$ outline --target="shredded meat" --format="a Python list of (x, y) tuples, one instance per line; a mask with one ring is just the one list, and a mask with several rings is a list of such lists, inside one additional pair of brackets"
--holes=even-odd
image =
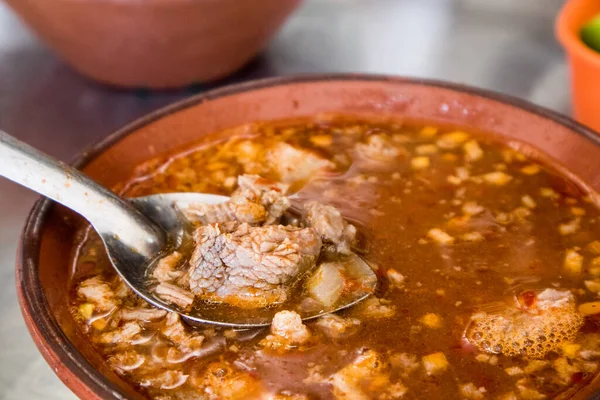
[(160, 283), (155, 289), (155, 293), (162, 299), (166, 301), (177, 305), (187, 311), (193, 303), (194, 299), (194, 294), (176, 285), (169, 283)]
[(183, 255), (176, 251), (159, 260), (157, 265), (153, 272), (153, 277), (160, 282), (170, 282), (180, 277), (184, 272), (176, 269), (177, 266)]
[(356, 228), (352, 225), (346, 222), (339, 211), (334, 207), (329, 205), (325, 205), (315, 202), (310, 202), (304, 206), (308, 212), (307, 219), (308, 224), (313, 227), (325, 243), (330, 243), (335, 245), (337, 251), (346, 254), (351, 253), (351, 247), (355, 240), (356, 234)]
[(290, 205), (289, 199), (285, 195), (289, 187), (288, 185), (269, 181), (257, 175), (240, 175), (238, 179), (238, 189), (232, 193), (230, 200), (220, 204), (193, 204), (181, 212), (191, 221), (205, 224), (222, 223), (228, 221), (235, 221), (252, 225), (263, 224), (272, 224), (277, 222), (281, 216)]
[(162, 334), (172, 342), (179, 346), (180, 349), (185, 350), (190, 350), (192, 351), (200, 349), (204, 341), (204, 337), (196, 332), (188, 332), (188, 331), (180, 320), (180, 316), (176, 313), (169, 313), (167, 317), (165, 326), (161, 330)]
[(321, 241), (313, 229), (275, 225), (260, 227), (252, 227), (247, 224), (240, 225), (232, 232), (227, 232), (218, 224), (199, 227), (194, 234), (196, 248), (191, 257), (189, 274), (191, 291), (204, 298), (249, 308), (260, 307), (286, 300), (289, 287), (306, 271), (313, 267), (320, 251)]
[(101, 311), (107, 311), (115, 308), (118, 304), (113, 291), (108, 283), (105, 282), (98, 276), (91, 278), (84, 281), (80, 284), (77, 290), (78, 295), (84, 298), (88, 301), (94, 303), (97, 308)]
[(321, 171), (330, 170), (336, 168), (334, 163), (307, 150), (302, 150), (286, 143), (280, 142), (273, 146), (267, 153), (267, 161), (270, 167), (278, 174), (281, 181), (286, 183), (303, 182), (307, 181)]
[(262, 391), (262, 387), (258, 379), (245, 372), (240, 371), (228, 362), (224, 361), (210, 363), (206, 369), (205, 373), (196, 379), (196, 385), (204, 389), (209, 399), (224, 399), (237, 400), (253, 398), (259, 398)]
[(120, 327), (114, 330), (107, 332), (102, 333), (99, 338), (99, 342), (107, 344), (109, 343), (113, 344), (122, 343), (131, 343), (132, 339), (139, 333), (141, 332), (141, 326), (136, 322), (127, 322)]
[(137, 352), (132, 350), (129, 350), (124, 352), (115, 354), (108, 359), (109, 363), (120, 371), (125, 372), (134, 370), (142, 366), (145, 362), (145, 357)]
[(126, 321), (153, 321), (161, 319), (168, 313), (164, 310), (156, 308), (124, 308), (119, 311), (119, 316), (121, 320)]

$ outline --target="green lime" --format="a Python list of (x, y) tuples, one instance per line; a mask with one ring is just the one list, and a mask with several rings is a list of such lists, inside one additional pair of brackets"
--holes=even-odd
[(583, 26), (580, 33), (581, 38), (584, 43), (592, 49), (596, 51), (600, 52), (600, 14), (599, 14)]

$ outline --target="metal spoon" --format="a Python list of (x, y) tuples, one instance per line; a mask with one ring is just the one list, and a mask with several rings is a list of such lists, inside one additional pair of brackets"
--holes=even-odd
[[(239, 311), (237, 317), (232, 314), (226, 317), (214, 318), (214, 314), (203, 315), (202, 310), (195, 310), (193, 314), (184, 312), (173, 305), (162, 300), (149, 290), (147, 270), (167, 248), (169, 244), (181, 242), (186, 222), (182, 218), (180, 210), (185, 209), (189, 203), (217, 204), (229, 200), (226, 196), (197, 193), (176, 193), (152, 195), (124, 200), (108, 189), (96, 183), (81, 172), (0, 131), (0, 175), (54, 200), (86, 218), (100, 236), (113, 267), (129, 287), (142, 298), (154, 306), (181, 314), (189, 322), (199, 324), (211, 324), (230, 327), (252, 328), (270, 325), (270, 318), (262, 316), (253, 316), (244, 310)], [(340, 306), (334, 310), (316, 311), (311, 315), (305, 315), (304, 319), (315, 318), (323, 314), (340, 310), (354, 305), (373, 292), (377, 283), (377, 278), (371, 269), (367, 267), (369, 275), (366, 293)]]

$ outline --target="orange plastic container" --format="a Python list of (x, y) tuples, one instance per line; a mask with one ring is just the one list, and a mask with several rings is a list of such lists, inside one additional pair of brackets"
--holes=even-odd
[(571, 72), (572, 94), (574, 109), (574, 115), (577, 120), (600, 132), (600, 54), (585, 45), (580, 38), (580, 31), (581, 27), (600, 12), (600, 0), (568, 0), (557, 18), (556, 27), (556, 33), (567, 54)]

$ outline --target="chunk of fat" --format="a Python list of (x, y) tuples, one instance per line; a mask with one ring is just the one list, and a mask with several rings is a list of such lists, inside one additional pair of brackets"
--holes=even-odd
[(339, 299), (343, 291), (345, 280), (341, 270), (341, 266), (335, 262), (327, 262), (321, 264), (307, 283), (308, 290), (311, 296), (328, 308), (332, 307)]
[(335, 164), (328, 160), (321, 157), (310, 151), (299, 149), (287, 143), (279, 142), (267, 151), (267, 161), (272, 169), (279, 175), (281, 181), (285, 183), (292, 183), (300, 181), (307, 181), (319, 172), (322, 171), (335, 168)]
[(311, 333), (308, 329), (302, 322), (300, 315), (293, 311), (284, 310), (276, 313), (273, 319), (270, 330), (271, 334), (267, 335), (264, 339), (259, 342), (259, 345), (265, 348), (279, 352), (286, 352), (295, 349), (303, 350), (311, 337)]
[(277, 336), (284, 338), (292, 343), (296, 343), (300, 344), (305, 342), (309, 339), (311, 335), (306, 326), (302, 322), (300, 315), (292, 311), (281, 311), (276, 313), (273, 319), (271, 327), (271, 333)]
[(315, 326), (321, 330), (328, 337), (336, 339), (349, 337), (359, 329), (361, 323), (360, 320), (353, 318), (344, 318), (334, 314), (328, 314), (319, 318), (315, 324)]
[[(329, 378), (328, 381), (333, 387), (333, 393), (336, 399), (345, 400), (364, 400), (371, 399), (374, 392), (380, 391), (389, 385), (389, 365), (385, 361), (380, 354), (372, 350), (368, 350), (361, 354), (350, 364), (344, 367)], [(363, 388), (368, 386), (369, 390), (368, 394)]]

